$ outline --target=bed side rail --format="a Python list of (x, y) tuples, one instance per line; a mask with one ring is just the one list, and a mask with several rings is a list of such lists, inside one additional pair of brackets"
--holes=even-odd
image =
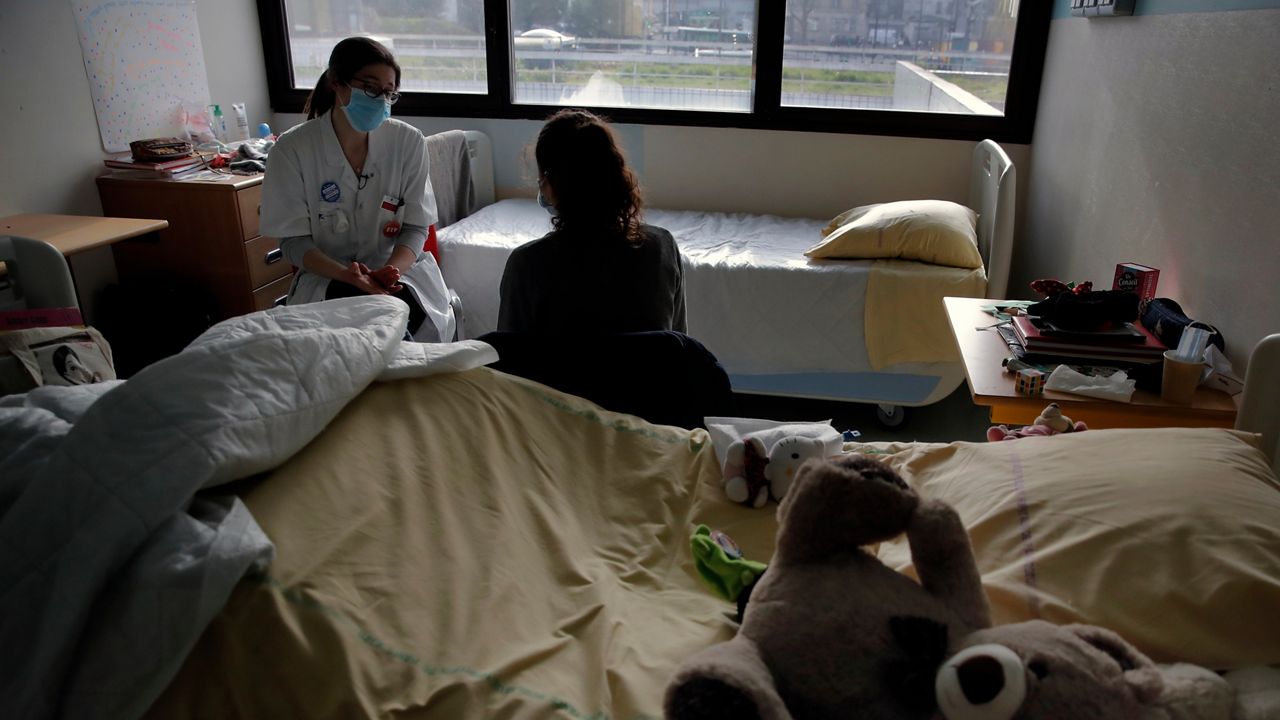
[(1013, 236), (1016, 206), (1016, 169), (1009, 157), (996, 142), (986, 139), (977, 144), (974, 150), (970, 182), (970, 206), (979, 214), (977, 231), (979, 248), (988, 273), (987, 298), (1002, 299), (1006, 296), (1013, 248)]
[(1244, 394), (1235, 424), (1237, 429), (1260, 433), (1262, 437), (1263, 448), (1272, 462), (1273, 469), (1280, 475), (1280, 376), (1280, 332), (1263, 338), (1252, 351), (1246, 371)]

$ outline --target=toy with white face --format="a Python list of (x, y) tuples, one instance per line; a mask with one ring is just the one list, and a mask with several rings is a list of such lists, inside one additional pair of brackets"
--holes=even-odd
[(800, 466), (810, 458), (823, 458), (827, 456), (826, 445), (821, 439), (796, 436), (781, 439), (770, 451), (768, 464), (764, 470), (765, 477), (769, 481), (770, 493), (774, 500), (781, 501), (790, 487)]

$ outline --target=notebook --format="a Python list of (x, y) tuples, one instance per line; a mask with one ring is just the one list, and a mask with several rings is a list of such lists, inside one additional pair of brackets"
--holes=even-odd
[(1062, 355), (1076, 357), (1131, 358), (1140, 361), (1149, 361), (1160, 358), (1167, 348), (1146, 329), (1137, 324), (1127, 323), (1125, 328), (1116, 333), (1106, 332), (1093, 334), (1080, 332), (1056, 333), (1040, 328), (1028, 316), (1014, 316), (1013, 327), (1019, 340), (1028, 352)]

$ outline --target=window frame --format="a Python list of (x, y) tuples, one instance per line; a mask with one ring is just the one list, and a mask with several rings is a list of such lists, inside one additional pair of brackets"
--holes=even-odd
[[(856, 134), (977, 141), (988, 138), (1005, 143), (1029, 144), (1032, 139), (1052, 13), (1052, 2), (1021, 2), (1014, 40), (1004, 115), (992, 116), (868, 109), (835, 109), (781, 106), (784, 35), (787, 17), (786, 0), (762, 0), (757, 4), (756, 71), (753, 110), (748, 113), (607, 107), (594, 109), (618, 123)], [(542, 120), (561, 106), (512, 103), (511, 28), (507, 0), (484, 0), (488, 94), (404, 92), (394, 111), (397, 116), (446, 117)], [(292, 88), (292, 62), (285, 15), (285, 0), (257, 0), (270, 100), (274, 112), (301, 113), (310, 90)]]

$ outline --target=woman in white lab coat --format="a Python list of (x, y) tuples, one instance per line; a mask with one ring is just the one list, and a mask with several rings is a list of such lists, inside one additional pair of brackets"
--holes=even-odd
[(449, 302), (449, 293), (433, 255), (422, 250), (429, 226), (436, 221), (435, 202), (428, 176), (425, 138), (416, 128), (390, 117), (390, 108), (397, 101), (402, 70), (389, 50), (373, 39), (354, 37), (342, 40), (333, 49), (327, 67), (307, 101), (308, 121), (283, 133), (269, 154), (262, 197), (262, 234), (279, 238), (284, 256), (298, 269), (287, 300), (290, 305), (363, 294), (392, 294), (410, 305), (409, 334), (421, 341), (452, 341), (456, 324)]

